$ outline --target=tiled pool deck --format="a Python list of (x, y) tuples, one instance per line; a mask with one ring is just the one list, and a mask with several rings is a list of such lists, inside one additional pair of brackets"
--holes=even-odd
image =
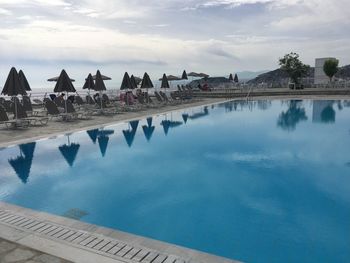
[(133, 262), (152, 263), (204, 263), (213, 262), (222, 263), (237, 262), (231, 260), (174, 245), (115, 230), (94, 225), (67, 218), (16, 206), (5, 203), (0, 201), (0, 238), (13, 242), (19, 245), (43, 252), (50, 255), (74, 262), (82, 262), (86, 263), (93, 262), (105, 263), (112, 262), (117, 263), (124, 262), (135, 263)]

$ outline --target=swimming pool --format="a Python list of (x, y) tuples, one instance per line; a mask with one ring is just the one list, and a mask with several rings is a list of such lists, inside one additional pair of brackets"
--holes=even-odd
[(117, 229), (234, 259), (250, 262), (346, 262), (350, 256), (350, 101), (275, 100), (259, 101), (237, 101), (204, 107), (199, 107), (98, 129), (79, 132), (0, 150), (0, 200), (29, 208), (77, 218), (83, 221)]

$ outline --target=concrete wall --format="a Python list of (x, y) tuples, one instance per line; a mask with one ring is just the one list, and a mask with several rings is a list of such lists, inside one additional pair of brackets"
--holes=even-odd
[(324, 73), (323, 68), (325, 61), (331, 59), (337, 59), (335, 58), (329, 57), (327, 58), (316, 58), (315, 63), (315, 69), (314, 84), (325, 84), (329, 83), (329, 79), (327, 75)]

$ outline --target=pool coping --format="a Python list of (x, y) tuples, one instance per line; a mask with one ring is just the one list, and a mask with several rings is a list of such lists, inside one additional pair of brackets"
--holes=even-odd
[(0, 237), (2, 238), (39, 251), (74, 262), (90, 263), (95, 262), (104, 263), (133, 263), (137, 262), (168, 263), (207, 263), (211, 262), (224, 263), (235, 263), (236, 261), (191, 249), (156, 240), (112, 229), (91, 224), (68, 218), (34, 210), (14, 205), (0, 201)]

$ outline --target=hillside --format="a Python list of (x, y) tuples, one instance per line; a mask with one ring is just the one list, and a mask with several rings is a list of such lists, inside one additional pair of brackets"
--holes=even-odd
[[(246, 82), (249, 84), (258, 84), (262, 83), (271, 84), (281, 83), (288, 82), (288, 75), (284, 71), (280, 69), (277, 69), (263, 74), (261, 74), (255, 78)], [(348, 79), (350, 78), (350, 65), (345, 65), (347, 66), (340, 67), (338, 72), (336, 75), (337, 78)], [(306, 77), (311, 78), (315, 77), (314, 76), (314, 69), (315, 68), (311, 67)]]

